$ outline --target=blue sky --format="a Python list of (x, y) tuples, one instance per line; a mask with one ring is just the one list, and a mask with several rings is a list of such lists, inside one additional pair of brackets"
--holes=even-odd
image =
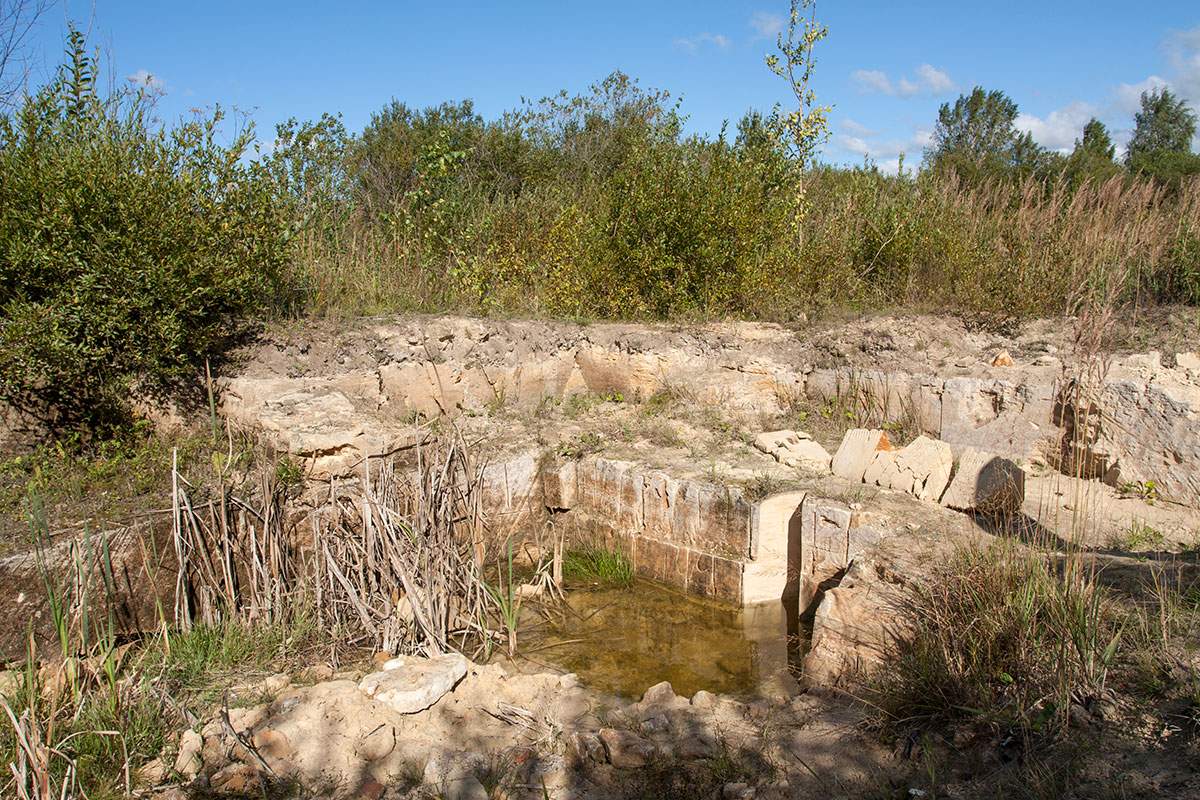
[[(168, 119), (214, 104), (252, 109), (261, 139), (271, 141), (275, 124), (292, 116), (313, 120), (325, 112), (340, 112), (349, 131), (361, 131), (375, 111), (394, 98), (417, 107), (470, 97), (485, 118), (564, 88), (575, 94), (620, 68), (643, 86), (682, 95), (689, 131), (715, 135), (727, 118), (731, 129), (746, 110), (791, 101), (787, 88), (763, 63), (788, 15), (788, 3), (770, 0), (707, 2), (354, 2), (144, 2), (137, 0), (68, 1), (43, 18), (36, 40), (43, 75), (59, 60), (67, 16), (87, 30), (116, 79), (152, 77), (164, 91), (159, 114)], [(1119, 146), (1128, 138), (1141, 90), (1166, 85), (1200, 110), (1200, 3), (1163, 0), (1138, 4), (1100, 2), (916, 3), (822, 0), (816, 14), (830, 32), (818, 45), (814, 88), (821, 103), (833, 105), (831, 138), (822, 158), (833, 163), (861, 163), (866, 155), (890, 171), (903, 151), (910, 165), (919, 162), (941, 105), (977, 85), (1006, 92), (1022, 110), (1019, 126), (1048, 148), (1069, 149), (1093, 114), (1108, 124)]]

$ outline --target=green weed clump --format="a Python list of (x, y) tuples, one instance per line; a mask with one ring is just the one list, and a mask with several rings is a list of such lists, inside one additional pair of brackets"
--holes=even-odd
[(610, 586), (630, 586), (634, 579), (634, 571), (632, 563), (625, 554), (596, 545), (592, 545), (581, 549), (570, 549), (563, 554), (563, 575), (567, 578)]

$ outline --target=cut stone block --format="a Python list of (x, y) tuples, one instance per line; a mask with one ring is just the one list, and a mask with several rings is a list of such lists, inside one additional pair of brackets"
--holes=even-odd
[(887, 450), (876, 451), (874, 458), (864, 474), (863, 479), (866, 484), (887, 485), (883, 481), (885, 475), (894, 470), (895, 452)]
[(544, 503), (546, 507), (554, 509), (569, 510), (575, 507), (578, 502), (578, 485), (577, 462), (572, 460), (561, 462), (547, 462), (542, 468)]
[(920, 435), (896, 455), (894, 465), (900, 476), (891, 483), (891, 488), (910, 492), (922, 500), (936, 502), (940, 499), (948, 484), (953, 466), (953, 458), (950, 446), (944, 442)]
[(465, 676), (469, 662), (463, 655), (454, 653), (437, 656), (433, 658), (403, 657), (392, 659), (385, 663), (383, 670), (366, 676), (358, 686), (364, 694), (405, 714), (419, 712), (429, 707), (449, 691)]
[(884, 431), (872, 429), (854, 429), (847, 432), (832, 460), (832, 470), (835, 475), (854, 482), (861, 482), (866, 471), (871, 464), (876, 452), (893, 449)]
[(1025, 491), (1024, 487), (1025, 479), (1024, 471), (1013, 461), (968, 447), (963, 453), (953, 480), (941, 500), (942, 505), (962, 511), (975, 510), (990, 513), (1014, 513), (1019, 510), (1024, 500)]
[(760, 434), (755, 440), (755, 447), (787, 466), (798, 467), (820, 471), (828, 471), (831, 463), (831, 457), (827, 451), (808, 434), (802, 431), (780, 430)]

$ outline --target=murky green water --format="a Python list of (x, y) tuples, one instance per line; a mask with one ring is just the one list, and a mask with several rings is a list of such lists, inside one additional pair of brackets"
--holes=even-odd
[(792, 666), (798, 662), (797, 642), (804, 638), (793, 633), (791, 648), (781, 603), (744, 608), (695, 597), (651, 581), (639, 579), (629, 588), (612, 588), (593, 586), (568, 587), (567, 600), (571, 610), (554, 614), (545, 622), (531, 609), (524, 610), (519, 649), (527, 658), (576, 673), (591, 688), (634, 699), (655, 682), (670, 681), (677, 694), (690, 696), (700, 689), (726, 694), (792, 694), (797, 688)]

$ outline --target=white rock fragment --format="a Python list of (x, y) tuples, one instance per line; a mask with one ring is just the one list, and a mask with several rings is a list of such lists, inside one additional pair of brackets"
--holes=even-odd
[(1175, 358), (1176, 366), (1196, 376), (1200, 376), (1200, 352), (1181, 352), (1176, 354)]
[(864, 483), (883, 486), (884, 476), (894, 467), (895, 451), (881, 450), (876, 452), (874, 457), (864, 474), (863, 479)]
[(188, 780), (194, 779), (200, 771), (203, 765), (201, 754), (203, 743), (203, 738), (198, 732), (189, 729), (184, 731), (181, 737), (178, 754), (174, 764), (174, 770)]
[(447, 654), (432, 658), (404, 657), (392, 659), (384, 664), (383, 670), (366, 676), (359, 684), (360, 690), (368, 696), (393, 708), (400, 713), (416, 713), (432, 705), (453, 688), (455, 684), (465, 676), (469, 662), (462, 654)]
[(890, 487), (910, 492), (922, 500), (936, 502), (940, 499), (949, 481), (953, 465), (953, 457), (949, 444), (923, 436), (919, 436), (897, 454), (895, 458), (895, 466), (901, 475), (897, 483)]

